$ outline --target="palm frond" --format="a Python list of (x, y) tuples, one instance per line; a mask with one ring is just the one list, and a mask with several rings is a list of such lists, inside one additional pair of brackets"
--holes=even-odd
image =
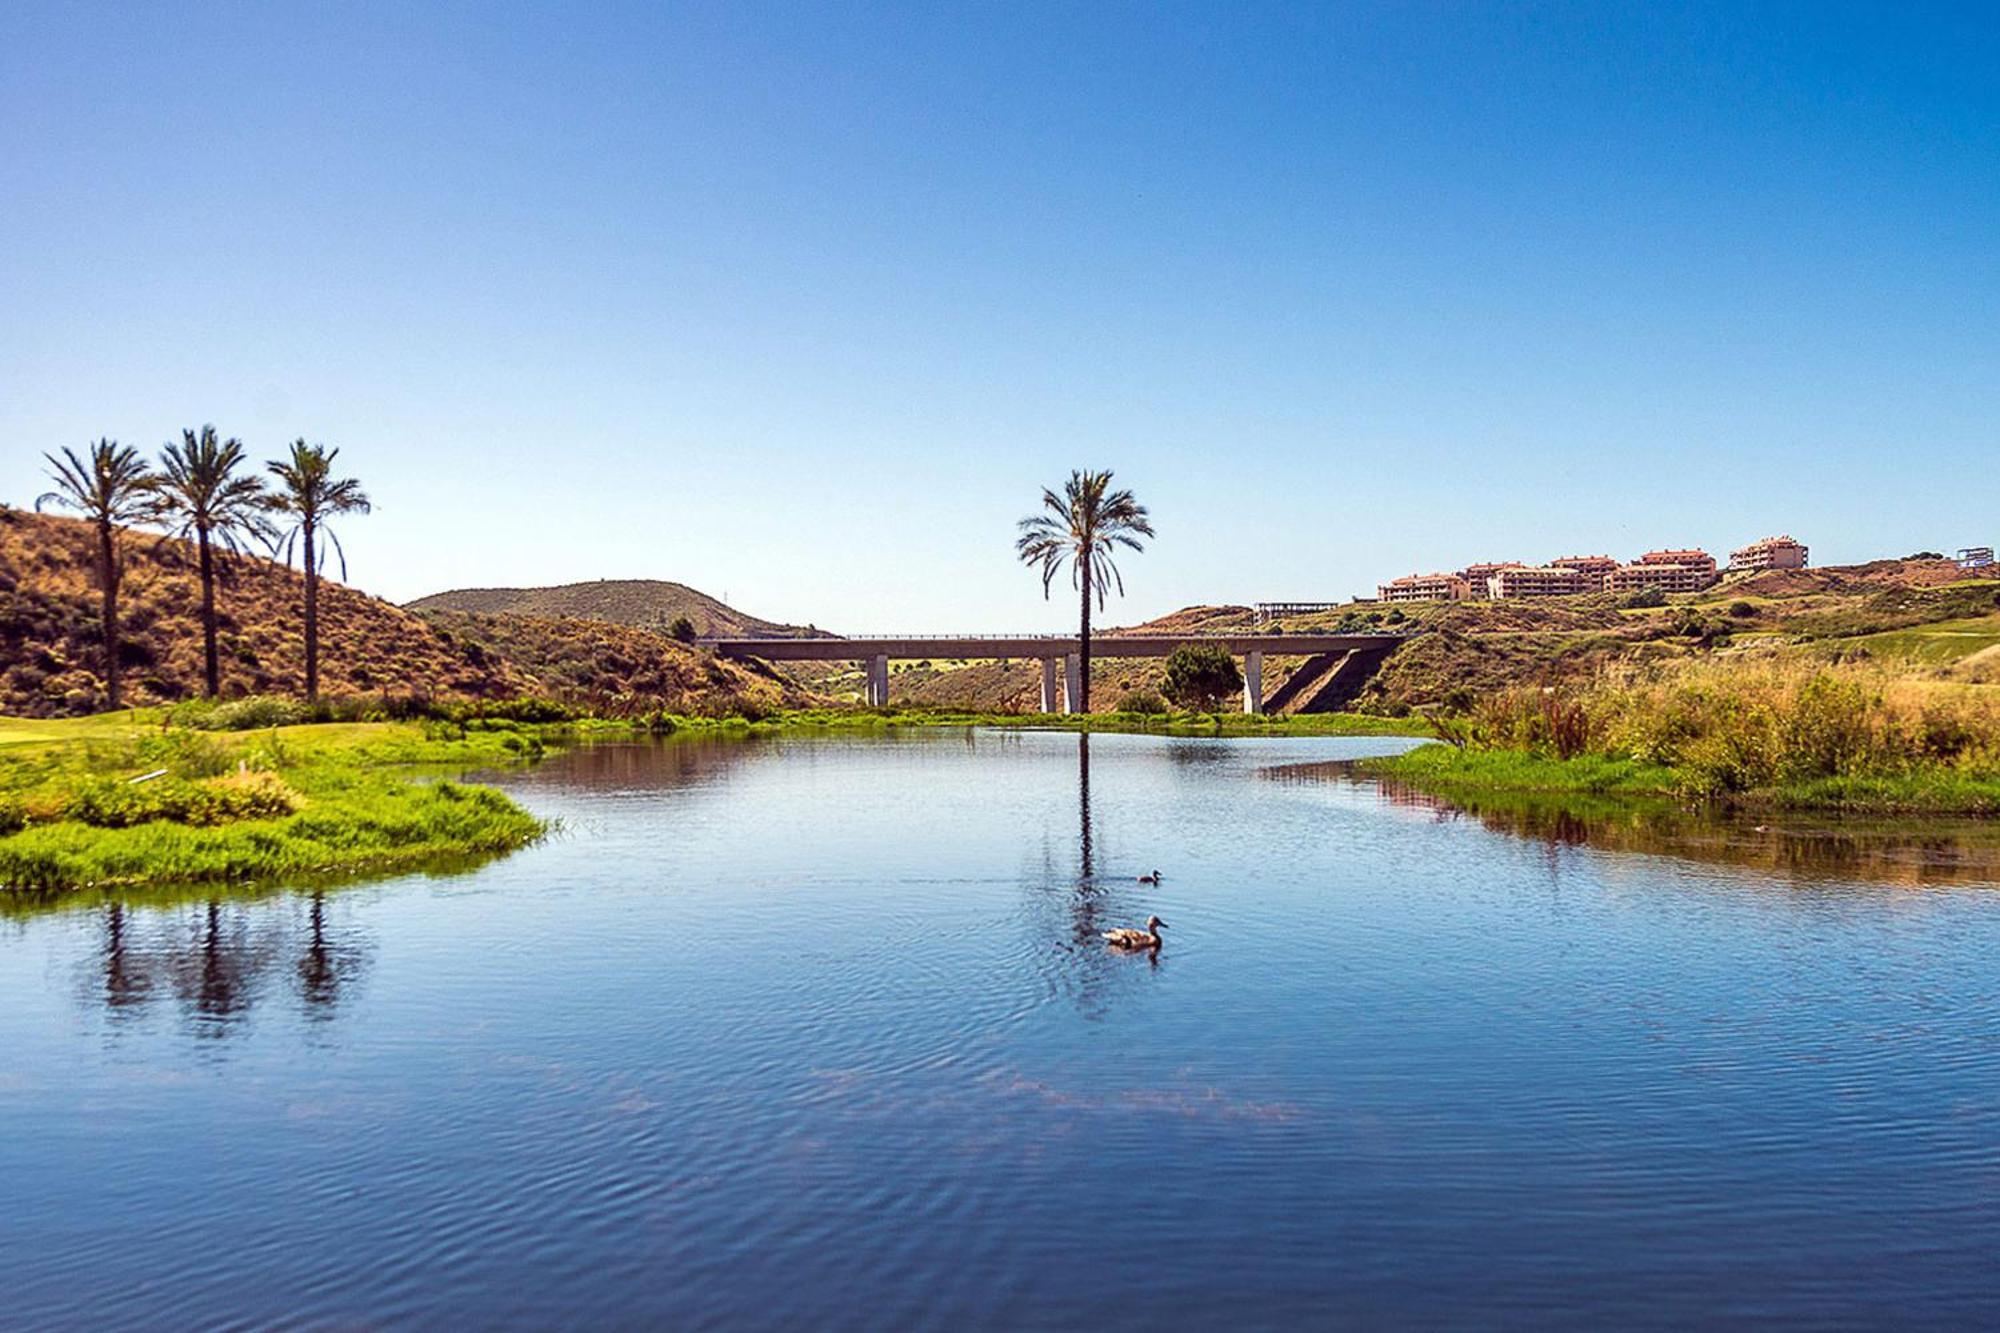
[(1113, 586), (1123, 596), (1122, 574), (1111, 557), (1111, 549), (1122, 547), (1136, 552), (1144, 550), (1142, 539), (1155, 536), (1147, 512), (1130, 490), (1109, 490), (1112, 473), (1107, 471), (1074, 470), (1060, 494), (1050, 487), (1042, 490), (1042, 511), (1019, 520), (1016, 554), (1027, 565), (1040, 567), (1045, 596), (1049, 595), (1055, 574), (1066, 561), (1072, 574), (1072, 587), (1081, 590), (1087, 573), (1101, 608)]

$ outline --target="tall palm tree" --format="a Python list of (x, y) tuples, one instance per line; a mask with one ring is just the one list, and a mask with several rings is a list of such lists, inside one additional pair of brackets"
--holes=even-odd
[(206, 693), (212, 698), (220, 693), (220, 677), (215, 600), (215, 547), (240, 555), (242, 538), (252, 536), (269, 542), (273, 529), (264, 517), (266, 491), (259, 477), (237, 473), (244, 460), (244, 447), (238, 439), (219, 441), (213, 425), (207, 425), (198, 433), (184, 429), (182, 443), (164, 445), (159, 482), (160, 512), (173, 536), (196, 541), (202, 596)]
[(281, 537), (281, 557), (289, 564), (295, 545), (302, 548), (304, 585), (304, 629), (307, 700), (318, 698), (318, 639), (317, 600), (320, 568), (325, 554), (317, 539), (323, 534), (339, 556), (342, 581), (347, 578), (344, 550), (326, 520), (335, 515), (370, 512), (371, 504), (355, 478), (334, 478), (331, 467), (339, 452), (298, 439), (290, 447), (289, 460), (268, 462), (268, 471), (280, 479), (280, 488), (267, 499), (268, 507), (291, 523)]
[(1061, 494), (1043, 489), (1043, 512), (1021, 519), (1016, 547), (1019, 558), (1031, 567), (1039, 565), (1046, 599), (1058, 570), (1067, 562), (1080, 595), (1078, 712), (1089, 712), (1091, 611), (1093, 591), (1102, 610), (1111, 582), (1123, 596), (1122, 578), (1112, 557), (1121, 546), (1136, 552), (1144, 550), (1141, 539), (1155, 536), (1146, 511), (1129, 490), (1110, 491), (1111, 471), (1073, 471)]
[(87, 462), (65, 447), (61, 457), (45, 453), (56, 488), (36, 500), (38, 510), (51, 503), (78, 512), (95, 527), (96, 539), (96, 575), (101, 594), (104, 670), (109, 708), (119, 708), (121, 696), (121, 676), (118, 596), (124, 570), (117, 541), (117, 528), (149, 520), (155, 509), (152, 474), (136, 449), (103, 438), (90, 447)]

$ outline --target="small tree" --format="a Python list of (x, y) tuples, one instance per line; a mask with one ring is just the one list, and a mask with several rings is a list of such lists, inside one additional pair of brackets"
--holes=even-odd
[(1194, 711), (1215, 712), (1232, 693), (1241, 690), (1244, 681), (1235, 660), (1225, 648), (1215, 644), (1182, 644), (1167, 658), (1161, 691), (1176, 705)]
[(668, 627), (668, 636), (682, 643), (692, 643), (698, 636), (696, 628), (690, 617), (685, 614), (676, 615)]

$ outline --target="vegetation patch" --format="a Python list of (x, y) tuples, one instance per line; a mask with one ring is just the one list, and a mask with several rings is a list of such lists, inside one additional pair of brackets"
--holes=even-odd
[(542, 751), (542, 728), (497, 719), (454, 723), (330, 723), (235, 733), (199, 732), (158, 712), (105, 719), (0, 725), (0, 894), (43, 898), (86, 887), (240, 882), (390, 871), (517, 848), (542, 836), (543, 824), (496, 790), (411, 771), (411, 764), (485, 765), (531, 758)]
[(1818, 666), (1793, 660), (1735, 661), (1710, 659), (1660, 669), (1610, 672), (1585, 685), (1508, 690), (1486, 698), (1466, 716), (1432, 721), (1445, 745), (1368, 764), (1369, 769), (1442, 791), (1463, 790), (1660, 794), (1690, 801), (1856, 811), (2000, 814), (2000, 698), (1984, 687), (1898, 677), (1872, 665)]

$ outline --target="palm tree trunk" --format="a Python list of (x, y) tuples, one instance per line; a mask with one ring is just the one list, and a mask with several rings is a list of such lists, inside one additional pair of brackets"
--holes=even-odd
[(204, 637), (206, 694), (212, 698), (219, 696), (219, 660), (214, 585), (214, 566), (209, 534), (206, 528), (197, 528), (198, 568), (202, 591), (202, 617)]
[(308, 521), (303, 524), (304, 552), (304, 625), (306, 676), (306, 696), (309, 703), (318, 699), (318, 647), (317, 602), (318, 580), (316, 561), (314, 525)]
[(1086, 553), (1081, 566), (1081, 596), (1079, 642), (1079, 672), (1077, 712), (1088, 715), (1090, 709), (1091, 643), (1090, 639), (1091, 629), (1092, 570)]
[(120, 706), (121, 690), (118, 614), (118, 571), (116, 563), (114, 526), (106, 519), (98, 523), (99, 549), (98, 553), (100, 586), (102, 597), (102, 624), (108, 708), (115, 710)]

